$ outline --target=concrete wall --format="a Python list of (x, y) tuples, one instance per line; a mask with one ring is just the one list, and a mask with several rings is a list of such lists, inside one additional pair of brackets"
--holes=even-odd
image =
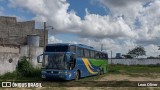
[(6, 52), (11, 53), (19, 53), (19, 49), (20, 51), (19, 47), (15, 46), (0, 46), (0, 53), (8, 53)]
[(30, 58), (30, 63), (32, 63), (32, 65), (36, 68), (37, 67), (41, 67), (41, 63), (40, 65), (37, 61), (37, 56), (43, 53), (43, 47), (35, 47), (31, 46), (33, 47), (29, 46), (21, 46), (20, 56), (23, 57), (21, 56), (26, 56)]
[[(29, 21), (21, 22), (17, 22), (16, 18), (14, 17), (10, 17), (0, 16), (0, 45), (9, 45), (7, 44), (11, 45), (9, 44), (14, 45), (26, 45), (27, 43), (27, 35), (33, 35), (31, 34), (39, 35), (40, 37), (40, 46), (43, 46), (44, 44), (44, 33), (43, 29), (35, 29), (35, 21)], [(45, 34), (46, 38), (46, 43), (48, 43), (48, 32), (47, 30)]]
[[(44, 33), (43, 29), (35, 29), (35, 21), (29, 21), (21, 22), (17, 22), (16, 17), (10, 17), (0, 16), (0, 74), (3, 74), (7, 72), (11, 72), (15, 70), (18, 61), (22, 56), (26, 56), (30, 58), (30, 62), (36, 67), (42, 66), (37, 63), (37, 56), (43, 52), (43, 48), (41, 47), (35, 47), (27, 46), (27, 35), (36, 35), (40, 36), (39, 46), (44, 46)], [(48, 42), (48, 32), (47, 30), (45, 34), (46, 42), (47, 44)], [(11, 61), (13, 62), (8, 62)]]
[[(7, 73), (8, 72), (12, 72), (16, 70), (16, 66), (18, 62), (19, 58), (19, 54), (17, 53), (0, 53), (0, 75), (3, 74)], [(12, 62), (9, 62), (9, 59), (12, 59)]]
[(109, 59), (108, 63), (111, 64), (116, 64), (129, 65), (160, 65), (160, 59), (111, 59), (113, 60)]
[[(37, 56), (43, 53), (43, 47), (33, 47), (26, 45), (27, 46), (22, 46), (18, 48), (17, 46), (17, 48), (4, 46), (5, 47), (1, 46), (0, 47), (0, 51), (3, 51), (1, 52), (0, 53), (0, 75), (3, 74), (7, 73), (8, 72), (12, 72), (16, 70), (16, 65), (17, 67), (18, 59), (19, 61), (21, 57), (26, 56), (30, 58), (30, 62), (32, 63), (34, 67), (41, 67), (41, 64), (38, 64), (37, 61)], [(12, 62), (9, 61), (11, 60)]]
[[(5, 74), (3, 73), (11, 72), (15, 71), (17, 63), (19, 59), (19, 52), (20, 48), (16, 46), (0, 46), (0, 74)], [(12, 62), (9, 61), (10, 59), (11, 61)]]

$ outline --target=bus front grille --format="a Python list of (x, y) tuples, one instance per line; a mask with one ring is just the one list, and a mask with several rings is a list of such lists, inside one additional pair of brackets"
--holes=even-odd
[(56, 71), (46, 71), (47, 73), (58, 74), (60, 72)]

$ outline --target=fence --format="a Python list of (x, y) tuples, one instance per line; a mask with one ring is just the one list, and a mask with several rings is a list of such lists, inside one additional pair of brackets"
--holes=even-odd
[(129, 65), (160, 65), (160, 59), (109, 59), (108, 62), (110, 64), (116, 64)]

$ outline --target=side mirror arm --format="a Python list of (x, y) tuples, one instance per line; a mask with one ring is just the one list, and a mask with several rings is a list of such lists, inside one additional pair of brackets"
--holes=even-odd
[(41, 55), (37, 56), (37, 62), (40, 63), (42, 63), (42, 61), (40, 62), (40, 56), (44, 55), (43, 54), (39, 54)]

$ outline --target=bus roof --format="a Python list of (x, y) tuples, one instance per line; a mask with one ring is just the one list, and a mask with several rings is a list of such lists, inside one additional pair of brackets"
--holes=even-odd
[(95, 49), (93, 47), (86, 45), (82, 44), (78, 44), (66, 43), (57, 43), (53, 44), (49, 44), (46, 46), (51, 46), (64, 45), (68, 45), (68, 46), (72, 45), (84, 48), (93, 49)]
[(107, 53), (106, 52), (94, 49), (93, 47), (86, 45), (82, 44), (78, 44), (68, 43), (57, 43), (53, 44), (49, 44), (46, 46), (58, 46), (56, 45), (64, 46), (62, 45), (66, 46), (64, 45), (68, 46), (72, 45), (83, 48), (92, 50), (103, 53)]
[(75, 45), (77, 44), (67, 43), (57, 43), (53, 44), (47, 44), (47, 46), (51, 46), (62, 45)]

